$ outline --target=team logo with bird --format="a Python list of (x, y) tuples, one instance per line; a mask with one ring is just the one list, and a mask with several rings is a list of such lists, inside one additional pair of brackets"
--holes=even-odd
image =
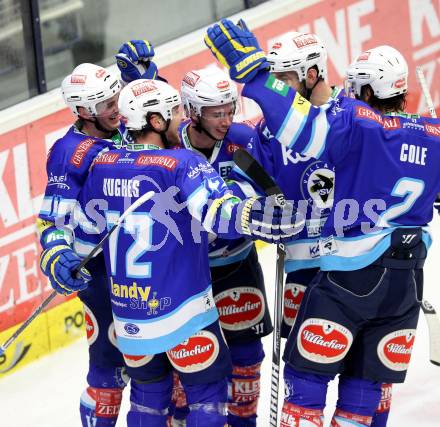
[(334, 192), (335, 176), (334, 167), (323, 161), (317, 160), (309, 165), (305, 170), (301, 178), (302, 192), (303, 198), (309, 202), (313, 209), (320, 211), (321, 216), (325, 216), (329, 214), (333, 204)]

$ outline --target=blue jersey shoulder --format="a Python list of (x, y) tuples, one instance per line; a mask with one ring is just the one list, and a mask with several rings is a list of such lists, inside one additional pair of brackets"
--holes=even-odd
[[(258, 134), (255, 128), (247, 124), (243, 123), (238, 123), (234, 122), (231, 125), (225, 137), (226, 144), (235, 144), (240, 146), (244, 148), (248, 148), (249, 144), (254, 144), (257, 138), (258, 138)], [(234, 146), (229, 146), (227, 145), (226, 149), (231, 152)]]
[(95, 157), (104, 149), (112, 147), (113, 143), (110, 141), (88, 136), (80, 133), (73, 125), (64, 136), (55, 142), (55, 143), (49, 152), (48, 161), (48, 167), (50, 167), (53, 163), (65, 165), (66, 168), (82, 169), (84, 165), (88, 168)]

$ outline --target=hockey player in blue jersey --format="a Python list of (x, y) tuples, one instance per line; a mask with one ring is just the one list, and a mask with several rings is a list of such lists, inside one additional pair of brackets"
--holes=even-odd
[[(260, 368), (264, 355), (260, 338), (271, 332), (272, 328), (264, 287), (263, 277), (257, 256), (254, 243), (249, 239), (227, 240), (218, 238), (209, 244), (211, 273), (215, 299), (220, 311), (220, 323), (230, 350), (233, 363), (233, 373), (229, 380), (228, 424), (232, 426), (255, 425), (260, 386)], [(238, 147), (245, 147), (255, 136), (255, 131), (244, 124), (232, 123), (237, 103), (237, 88), (225, 73), (216, 67), (204, 70), (196, 70), (186, 73), (182, 83), (182, 97), (187, 110), (187, 116), (192, 118), (182, 123), (180, 130), (180, 143), (183, 148), (194, 150), (206, 158), (214, 167), (222, 178), (226, 178), (233, 166), (233, 153)], [(143, 64), (150, 54), (150, 50), (140, 40), (132, 40), (122, 45), (116, 57), (122, 78), (127, 82), (142, 78)], [(188, 410), (179, 380), (175, 375), (175, 386), (173, 390), (173, 425), (183, 424)]]
[[(287, 199), (304, 201), (301, 208), (306, 214), (306, 226), (295, 241), (286, 246), (285, 270), (287, 274), (284, 295), (284, 313), (281, 335), (286, 339), (294, 322), (305, 288), (318, 271), (319, 261), (319, 247), (318, 242), (322, 226), (330, 212), (333, 202), (334, 178), (334, 166), (329, 163), (301, 155), (278, 143), (267, 127), (264, 118), (257, 125), (259, 138), (250, 151), (282, 189)], [(331, 99), (336, 99), (344, 94), (339, 87), (331, 88), (327, 82), (327, 52), (320, 39), (312, 34), (290, 32), (274, 40), (267, 56), (272, 75), (299, 92), (314, 105), (323, 105)]]
[[(234, 240), (216, 238), (209, 243), (209, 258), (214, 297), (220, 316), (220, 323), (231, 353), (233, 372), (229, 380), (228, 425), (234, 427), (255, 426), (260, 387), (260, 368), (264, 355), (261, 339), (273, 330), (268, 309), (263, 276), (254, 244), (251, 240), (243, 238)], [(200, 154), (209, 162), (222, 178), (226, 178), (234, 165), (233, 158), (234, 151), (240, 148), (246, 148), (254, 142), (256, 134), (254, 129), (243, 123), (234, 123), (233, 118), (236, 111), (238, 94), (236, 86), (225, 72), (216, 67), (210, 67), (203, 69), (190, 71), (185, 74), (181, 87), (181, 95), (188, 120), (184, 121), (180, 127), (180, 138), (182, 147)], [(245, 193), (247, 187), (243, 182), (240, 186)], [(180, 417), (177, 411), (175, 418)]]
[(74, 206), (93, 159), (100, 153), (123, 143), (123, 128), (120, 124), (117, 102), (121, 87), (118, 77), (104, 68), (91, 64), (81, 64), (74, 69), (72, 73), (63, 80), (61, 90), (65, 103), (77, 117), (77, 121), (62, 138), (56, 141), (49, 154), (47, 165), (48, 182), (38, 220), (42, 248), (41, 263), (42, 270), (49, 278), (53, 288), (61, 294), (70, 294), (74, 289), (80, 291), (78, 295), (84, 304), (85, 317), (89, 350), (89, 368), (87, 376), (88, 387), (82, 394), (80, 403), (81, 424), (86, 427), (92, 424), (96, 427), (115, 426), (122, 398), (122, 391), (128, 379), (123, 370), (124, 362), (114, 343), (113, 321), (109, 299), (105, 291), (107, 287), (103, 256), (98, 256), (87, 266), (93, 277), (88, 288), (83, 290), (87, 285), (81, 281), (70, 278), (69, 267), (78, 262), (78, 257), (70, 253), (71, 231), (64, 225), (69, 223), (69, 216)]
[[(179, 372), (190, 410), (187, 420), (188, 427), (204, 424), (223, 427), (226, 422), (227, 376), (231, 371), (229, 352), (220, 329), (217, 311), (212, 293), (208, 259), (208, 231), (235, 240), (243, 235), (275, 242), (294, 236), (303, 223), (294, 224), (296, 214), (290, 205), (277, 205), (279, 199), (275, 197), (240, 200), (233, 195), (211, 165), (190, 150), (167, 149), (178, 140), (177, 128), (181, 118), (179, 93), (163, 81), (141, 80), (132, 81), (122, 90), (119, 100), (119, 108), (130, 131), (127, 147), (105, 153), (95, 160), (80, 196), (81, 210), (76, 214), (75, 249), (85, 256), (124, 211), (127, 202), (153, 189), (155, 196), (126, 217), (120, 228), (112, 235), (104, 249), (118, 347), (124, 355), (131, 380), (131, 407), (127, 417), (128, 426), (165, 426), (172, 387), (172, 367)], [(95, 213), (105, 216), (106, 227), (97, 228), (100, 223), (89, 208), (101, 206)]]
[(78, 295), (84, 304), (85, 317), (89, 350), (89, 368), (87, 376), (88, 387), (81, 396), (80, 409), (82, 425), (86, 427), (91, 423), (97, 427), (115, 425), (122, 397), (122, 391), (128, 379), (124, 373), (122, 356), (110, 339), (112, 335), (112, 318), (109, 298), (105, 298), (106, 280), (104, 261), (102, 256), (96, 258), (87, 266), (93, 278), (89, 287), (80, 279), (70, 278), (63, 266), (77, 263), (78, 257), (70, 252), (70, 245), (72, 241), (71, 231), (66, 226), (93, 159), (99, 154), (115, 145), (121, 146), (123, 137), (119, 129), (120, 123), (117, 103), (121, 85), (116, 75), (101, 67), (91, 64), (80, 64), (62, 81), (61, 90), (64, 100), (78, 119), (63, 137), (56, 142), (50, 151), (47, 164), (48, 183), (39, 216), (38, 223), (43, 251), (41, 255), (41, 268), (49, 278), (53, 288), (64, 295), (79, 290)]
[(432, 220), (432, 206), (440, 187), (440, 172), (436, 166), (440, 159), (440, 120), (403, 114), (407, 89), (407, 65), (401, 54), (389, 46), (383, 46), (363, 52), (347, 70), (347, 87), (357, 99), (346, 98), (315, 108), (301, 95), (270, 76), (266, 58), (254, 36), (242, 22), (238, 27), (226, 19), (209, 29), (205, 41), (216, 57), (229, 67), (231, 78), (246, 84), (242, 94), (255, 100), (261, 107), (269, 129), (279, 142), (304, 155), (331, 162), (335, 165), (337, 180), (334, 195), (334, 207), (323, 228), (320, 240), (320, 267), (322, 271), (307, 290), (284, 354), (286, 394), (282, 417), (282, 426), (323, 425), (323, 413), (328, 381), (343, 369), (351, 378), (339, 392), (337, 408), (332, 420), (334, 426), (369, 426), (380, 397), (380, 382), (404, 382), (413, 344), (423, 288), (423, 263), (431, 240), (425, 226)]
[[(284, 301), (283, 320), (281, 332), (282, 337), (287, 338), (297, 314), (306, 288), (319, 270), (319, 238), (322, 226), (330, 212), (333, 205), (333, 195), (335, 178), (334, 167), (331, 163), (304, 156), (278, 143), (268, 129), (263, 118), (257, 126), (259, 133), (259, 143), (253, 145), (251, 152), (260, 162), (268, 173), (273, 177), (289, 200), (303, 200), (302, 210), (306, 213), (306, 226), (296, 240), (286, 245), (286, 255), (285, 270), (287, 274), (284, 292)], [(330, 86), (327, 82), (327, 51), (321, 40), (315, 34), (290, 32), (274, 40), (267, 56), (271, 73), (279, 80), (296, 90), (313, 105), (320, 106), (332, 100), (337, 100), (346, 93), (340, 88)], [(385, 427), (389, 413), (391, 401), (391, 384), (382, 384), (382, 398), (370, 427)], [(344, 388), (344, 376), (340, 376), (339, 382)]]

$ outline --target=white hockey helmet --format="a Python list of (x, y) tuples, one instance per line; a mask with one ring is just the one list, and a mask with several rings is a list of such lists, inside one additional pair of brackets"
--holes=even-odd
[(289, 32), (274, 41), (267, 56), (271, 72), (285, 72), (294, 71), (297, 73), (299, 81), (305, 80), (308, 69), (316, 65), (320, 76), (325, 80), (327, 79), (327, 53), (326, 49), (318, 36), (309, 33)]
[(230, 103), (235, 103), (238, 98), (238, 93), (236, 84), (232, 81), (226, 73), (217, 67), (210, 67), (202, 69), (190, 71), (186, 73), (182, 81), (181, 88), (182, 101), (188, 113), (192, 108), (196, 114), (200, 116), (203, 107), (214, 106), (219, 106)]
[(74, 114), (79, 115), (78, 111), (78, 107), (84, 107), (92, 116), (99, 116), (99, 112), (97, 108), (98, 104), (110, 98), (116, 94), (121, 90), (121, 84), (119, 79), (116, 74), (110, 72), (104, 68), (90, 63), (84, 63), (77, 66), (70, 75), (66, 76), (62, 82), (61, 87), (62, 95), (66, 104), (68, 105)]
[(169, 120), (173, 118), (172, 108), (181, 105), (181, 99), (178, 91), (168, 84), (159, 80), (138, 79), (131, 82), (121, 90), (118, 103), (120, 113), (126, 120), (125, 124), (128, 129), (133, 130), (140, 130), (147, 125), (147, 113), (160, 113), (165, 120)]
[(349, 93), (351, 91), (356, 95), (360, 96), (362, 87), (367, 84), (371, 86), (376, 97), (380, 99), (390, 98), (407, 92), (408, 86), (408, 66), (406, 61), (399, 51), (392, 47), (384, 45), (366, 51), (359, 55), (346, 71), (346, 87)]

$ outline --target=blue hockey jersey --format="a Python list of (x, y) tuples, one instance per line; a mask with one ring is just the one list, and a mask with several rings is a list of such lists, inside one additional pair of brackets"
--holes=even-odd
[[(110, 279), (110, 294), (118, 346), (124, 354), (135, 355), (156, 354), (169, 350), (218, 318), (211, 288), (208, 258), (208, 231), (233, 239), (240, 237), (235, 226), (234, 207), (240, 200), (234, 197), (213, 167), (198, 155), (188, 150), (167, 150), (153, 149), (141, 151), (129, 151), (125, 148), (107, 152), (98, 157), (95, 161), (80, 196), (81, 209), (76, 212), (75, 249), (80, 255), (86, 256), (107, 231), (103, 224), (110, 228), (133, 201), (149, 191), (155, 191), (155, 196), (127, 216), (120, 227), (113, 233), (104, 247), (107, 272)], [(227, 228), (221, 220), (228, 221)]]
[[(269, 130), (264, 119), (257, 124), (258, 140), (247, 149), (259, 162), (280, 187), (286, 199), (294, 201), (298, 208), (304, 215), (306, 222), (304, 229), (299, 233), (297, 239), (286, 244), (285, 269), (286, 273), (305, 268), (314, 268), (319, 266), (319, 239), (322, 227), (330, 213), (333, 203), (333, 195), (335, 176), (334, 167), (330, 162), (314, 159), (296, 152), (289, 148), (277, 142)], [(344, 91), (335, 87), (330, 98), (336, 99), (344, 95)], [(233, 177), (237, 174), (247, 178), (239, 169), (235, 167)]]
[(70, 215), (73, 210), (82, 187), (87, 177), (89, 169), (94, 158), (113, 147), (122, 145), (124, 130), (123, 126), (110, 141), (88, 136), (81, 132), (74, 124), (64, 136), (55, 142), (49, 153), (46, 167), (47, 171), (48, 181), (39, 215), (39, 219), (50, 222), (48, 224), (56, 223), (58, 227), (44, 226), (41, 230), (41, 242), (43, 247), (49, 246), (58, 235), (70, 241)]
[[(339, 98), (320, 107), (314, 107), (298, 93), (266, 72), (260, 72), (255, 79), (245, 85), (243, 95), (255, 100), (261, 107), (269, 129), (278, 141), (293, 151), (335, 165), (337, 180), (334, 195), (334, 208), (323, 227), (320, 242), (320, 267), (324, 270), (353, 270), (367, 266), (380, 256), (390, 245), (390, 235), (396, 227), (426, 226), (432, 219), (433, 203), (440, 188), (440, 120), (412, 115), (397, 114), (383, 115), (362, 102), (346, 97)], [(426, 228), (423, 236), (425, 243), (429, 248), (431, 240)]]
[[(216, 142), (211, 156), (208, 161), (218, 173), (236, 192), (241, 198), (256, 195), (251, 187), (245, 183), (228, 183), (227, 179), (235, 164), (233, 160), (233, 155), (236, 150), (240, 148), (248, 149), (253, 143), (257, 136), (254, 129), (242, 123), (232, 123), (224, 139)], [(248, 239), (242, 238), (234, 240), (228, 240), (220, 238), (216, 238), (209, 243), (209, 259), (211, 267), (222, 266), (241, 261), (247, 257), (254, 243)], [(182, 148), (190, 149), (204, 157), (204, 155), (191, 145), (187, 132), (191, 122), (187, 120), (180, 125), (179, 132)]]

